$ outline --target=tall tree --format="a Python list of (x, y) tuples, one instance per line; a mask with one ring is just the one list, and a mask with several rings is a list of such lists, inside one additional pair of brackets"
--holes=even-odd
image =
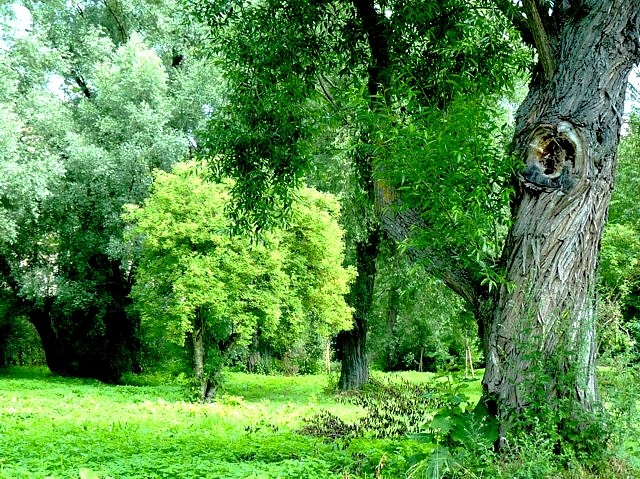
[(230, 183), (211, 183), (198, 178), (198, 168), (193, 164), (177, 164), (172, 174), (158, 172), (151, 195), (140, 208), (133, 207), (127, 216), (134, 224), (134, 232), (142, 237), (141, 258), (132, 294), (146, 324), (163, 331), (170, 340), (182, 346), (188, 336), (191, 340), (195, 375), (199, 382), (201, 399), (211, 398), (217, 385), (216, 378), (230, 349), (247, 346), (256, 335), (281, 345), (292, 344), (312, 328), (325, 337), (332, 331), (349, 326), (351, 311), (344, 301), (353, 272), (342, 266), (343, 252), (342, 232), (335, 218), (338, 212), (337, 202), (331, 196), (309, 189), (301, 190), (299, 199), (294, 204), (291, 224), (286, 229), (273, 229), (257, 245), (247, 236), (231, 236), (229, 219), (225, 212), (229, 198)]
[[(76, 5), (47, 2), (25, 2), (31, 13), (30, 34), (6, 35), (7, 49), (2, 52), (3, 66), (7, 65), (15, 96), (3, 104), (16, 117), (10, 142), (2, 145), (2, 155), (11, 155), (13, 160), (0, 166), (9, 175), (24, 171), (11, 182), (11, 187), (1, 191), (3, 209), (0, 221), (8, 233), (0, 244), (0, 259), (3, 294), (12, 304), (11, 314), (27, 316), (40, 334), (48, 364), (53, 372), (117, 380), (123, 371), (136, 367), (138, 318), (130, 310), (131, 269), (121, 237), (124, 224), (120, 218), (122, 204), (142, 201), (149, 190), (152, 168), (167, 168), (187, 152), (188, 134), (204, 118), (203, 105), (213, 108), (217, 98), (201, 79), (212, 77), (212, 67), (196, 61), (174, 62), (172, 48), (185, 40), (166, 26), (174, 24), (157, 20), (172, 11), (172, 2), (157, 4), (151, 10), (146, 2), (88, 2)], [(192, 99), (193, 83), (199, 83), (200, 99)], [(141, 38), (155, 42), (153, 47)]]
[[(229, 36), (230, 51), (245, 51), (246, 57), (234, 56), (229, 63), (236, 75), (247, 66), (267, 83), (250, 83), (253, 103), (267, 98), (264, 88), (283, 90), (285, 82), (297, 81), (295, 102), (287, 103), (297, 114), (261, 118), (263, 127), (287, 122), (287, 129), (270, 128), (284, 136), (270, 136), (270, 151), (281, 152), (280, 144), (300, 146), (311, 135), (286, 135), (305, 125), (303, 108), (315, 82), (323, 89), (327, 83), (312, 76), (339, 64), (341, 73), (370, 86), (372, 77), (381, 86), (386, 77), (375, 77), (388, 65), (362, 47), (368, 41), (384, 47), (384, 31), (402, 32), (410, 41), (403, 45), (406, 56), (393, 51), (390, 58), (403, 60), (398, 66), (412, 65), (406, 59), (416, 59), (416, 67), (400, 69), (395, 91), (378, 91), (382, 100), (392, 100), (387, 116), (375, 115), (377, 137), (365, 140), (377, 153), (365, 157), (381, 182), (379, 192), (388, 208), (382, 216), (385, 231), (395, 238), (418, 237), (415, 230), (437, 230), (446, 242), (416, 242), (410, 252), (424, 261), (426, 268), (469, 302), (476, 315), (486, 354), (485, 397), (491, 411), (501, 419), (505, 438), (511, 421), (542, 392), (543, 402), (552, 407), (565, 403), (589, 414), (596, 405), (594, 282), (599, 246), (613, 182), (627, 76), (638, 59), (640, 1), (602, 0), (565, 1), (525, 0), (519, 5), (508, 0), (494, 0), (477, 6), (466, 2), (446, 4), (463, 19), (460, 23), (424, 13), (436, 7), (429, 2), (289, 2), (283, 12), (272, 2), (237, 5), (236, 9), (206, 2), (205, 18), (238, 28), (248, 16), (254, 19), (253, 27), (275, 56), (295, 47), (301, 61), (287, 58), (286, 69), (265, 60), (259, 43), (244, 42), (240, 50)], [(518, 109), (511, 151), (517, 170), (509, 220), (495, 223), (508, 230), (508, 235), (496, 229), (493, 242), (467, 240), (467, 228), (456, 238), (457, 219), (477, 210), (486, 215), (492, 202), (473, 195), (478, 185), (489, 199), (496, 197), (494, 216), (509, 218), (509, 210), (504, 210), (510, 160), (492, 154), (491, 141), (465, 141), (458, 128), (432, 142), (420, 139), (420, 128), (429, 126), (420, 118), (434, 118), (446, 126), (452, 99), (471, 93), (484, 109), (491, 97), (485, 93), (499, 91), (514, 64), (512, 39), (495, 29), (478, 39), (486, 54), (471, 54), (463, 47), (452, 57), (445, 47), (434, 53), (428, 25), (434, 24), (450, 39), (460, 24), (482, 24), (503, 25), (507, 21), (520, 32), (522, 41), (537, 50), (527, 96)], [(408, 170), (405, 175), (433, 191), (424, 201), (432, 205), (440, 193), (448, 221), (438, 219), (415, 200), (403, 206), (403, 182), (394, 180), (393, 156), (384, 156), (401, 124), (402, 129), (423, 153), (438, 145), (454, 144), (450, 156), (438, 155), (440, 169)], [(272, 156), (231, 148), (225, 158), (233, 174), (249, 179), (260, 177), (262, 182), (246, 189), (259, 199), (256, 190), (270, 198), (309, 164), (304, 155)], [(284, 50), (275, 49), (260, 17), (277, 19), (278, 43)], [(460, 91), (448, 96), (435, 79), (437, 70), (445, 73), (439, 78), (453, 81)], [(424, 115), (430, 99), (441, 100), (430, 106), (445, 111), (440, 115)], [(298, 28), (292, 43), (286, 26), (292, 23)], [(403, 17), (406, 21), (397, 29), (384, 29)], [(259, 201), (257, 211), (268, 209), (272, 201)], [(327, 28), (327, 18), (337, 19), (339, 27)], [(453, 196), (439, 185), (457, 185)], [(455, 58), (449, 69), (443, 67), (445, 58)], [(479, 210), (470, 207), (469, 198), (483, 206)], [(327, 45), (318, 39), (340, 39)], [(463, 29), (462, 39), (475, 38)], [(238, 88), (239, 97), (250, 91)], [(355, 117), (363, 110), (353, 107)]]
[(546, 399), (552, 403), (564, 397), (587, 412), (593, 410), (597, 401), (595, 369), (596, 344), (594, 290), (599, 247), (613, 185), (627, 79), (632, 67), (640, 59), (640, 1), (614, 1), (550, 2), (529, 0), (516, 10), (510, 2), (498, 2), (522, 33), (524, 39), (533, 43), (538, 54), (538, 62), (529, 87), (529, 93), (517, 112), (513, 152), (524, 164), (518, 176), (519, 188), (512, 202), (513, 222), (503, 249), (502, 262), (506, 280), (495, 297), (495, 305), (487, 327), (490, 331), (484, 384), (487, 397), (503, 419), (531, 404), (536, 390), (544, 390)]
[[(264, 211), (273, 210), (274, 198), (287, 198), (287, 187), (312, 163), (308, 145), (317, 141), (316, 133), (338, 122), (350, 137), (348, 170), (359, 204), (344, 209), (356, 212), (348, 229), (354, 263), (359, 273), (349, 300), (355, 309), (354, 328), (337, 337), (339, 355), (343, 358), (340, 388), (360, 387), (367, 378), (366, 344), (367, 318), (370, 312), (378, 247), (384, 234), (374, 209), (379, 192), (376, 176), (383, 170), (388, 175), (386, 151), (394, 116), (398, 122), (426, 107), (437, 109), (449, 105), (455, 96), (454, 92), (499, 91), (512, 81), (506, 73), (516, 61), (519, 51), (505, 57), (499, 47), (514, 44), (510, 35), (504, 35), (504, 22), (494, 15), (486, 16), (456, 0), (435, 5), (418, 2), (392, 2), (382, 5), (367, 1), (313, 3), (293, 2), (284, 7), (278, 2), (254, 3), (233, 7), (221, 2), (191, 2), (193, 11), (215, 28), (212, 44), (226, 73), (230, 101), (218, 112), (203, 139), (209, 153), (217, 155), (219, 168), (239, 179), (236, 188), (239, 219), (251, 227), (268, 225), (272, 218)], [(485, 83), (479, 87), (468, 79), (475, 74), (483, 76)], [(415, 97), (415, 101), (407, 102), (403, 95)], [(243, 35), (247, 31), (255, 32), (252, 36)]]

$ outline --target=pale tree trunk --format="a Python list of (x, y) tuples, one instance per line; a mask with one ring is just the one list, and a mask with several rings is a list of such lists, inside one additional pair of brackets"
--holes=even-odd
[(204, 321), (199, 311), (197, 310), (194, 327), (192, 332), (194, 369), (194, 374), (199, 387), (199, 396), (201, 401), (205, 401), (207, 397), (209, 386), (209, 380), (204, 368), (205, 359), (204, 334)]
[[(503, 251), (503, 261), (507, 282), (499, 290), (486, 349), (485, 393), (496, 414), (508, 425), (510, 415), (516, 414), (542, 395), (551, 406), (558, 397), (567, 397), (588, 412), (598, 403), (595, 368), (596, 345), (594, 288), (600, 242), (612, 189), (627, 77), (638, 56), (638, 20), (640, 0), (581, 1), (581, 8), (566, 6), (536, 25), (529, 21), (543, 68), (534, 76), (529, 93), (517, 114), (514, 153), (524, 159), (525, 166), (519, 177), (520, 190), (513, 203), (514, 220)], [(545, 48), (552, 53), (545, 58)]]

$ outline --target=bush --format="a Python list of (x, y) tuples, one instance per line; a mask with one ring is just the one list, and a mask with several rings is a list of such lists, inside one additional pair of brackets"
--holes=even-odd
[(24, 317), (19, 316), (6, 319), (0, 320), (0, 367), (17, 366), (37, 366), (46, 364), (44, 352), (38, 335), (32, 324), (27, 321)]
[(436, 384), (417, 384), (402, 380), (398, 382), (378, 380), (371, 378), (363, 390), (348, 392), (338, 396), (338, 401), (362, 407), (366, 412), (364, 416), (352, 423), (348, 423), (328, 411), (323, 411), (305, 420), (305, 424), (300, 432), (304, 434), (330, 439), (343, 438), (349, 439), (357, 437), (395, 438), (418, 432), (428, 419), (431, 412), (442, 405), (442, 397)]

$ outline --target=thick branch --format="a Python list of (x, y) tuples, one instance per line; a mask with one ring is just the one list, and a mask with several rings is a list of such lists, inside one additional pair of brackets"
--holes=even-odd
[(555, 60), (552, 54), (552, 49), (549, 36), (539, 10), (536, 0), (523, 0), (523, 7), (527, 17), (527, 22), (533, 37), (534, 43), (538, 53), (539, 60), (543, 69), (545, 79), (550, 80), (555, 69)]
[(523, 16), (521, 8), (516, 5), (510, 0), (493, 0), (493, 3), (496, 7), (513, 25), (521, 35), (523, 42), (531, 46), (535, 46), (534, 38), (526, 18)]
[(91, 92), (83, 76), (79, 74), (75, 74), (75, 79), (76, 83), (80, 89), (83, 94), (87, 99), (91, 99)]
[(118, 16), (115, 11), (110, 4), (108, 0), (103, 0), (103, 3), (112, 17), (116, 23), (120, 37), (121, 42), (124, 43), (128, 40), (127, 32), (124, 24)]
[[(467, 301), (475, 310), (478, 306), (483, 296), (483, 287), (480, 282), (475, 280), (467, 268), (455, 259), (455, 255), (433, 249), (426, 246), (419, 248), (408, 248), (407, 253), (412, 260), (421, 262), (428, 273), (440, 279), (451, 289)], [(381, 216), (382, 227), (385, 234), (394, 241), (401, 242), (413, 237), (415, 229), (425, 228), (424, 222), (415, 210), (409, 209), (398, 211), (392, 211), (388, 207)]]
[(390, 73), (390, 67), (391, 63), (386, 18), (376, 11), (373, 0), (352, 0), (362, 24), (363, 29), (366, 32), (371, 54), (371, 64), (369, 68), (369, 81), (368, 88), (373, 106), (377, 102), (379, 93), (379, 87), (382, 87), (385, 100), (389, 101)]

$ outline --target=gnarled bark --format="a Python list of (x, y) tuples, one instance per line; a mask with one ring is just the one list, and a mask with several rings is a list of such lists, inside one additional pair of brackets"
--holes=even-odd
[(560, 396), (568, 396), (588, 412), (596, 404), (594, 287), (600, 242), (612, 189), (627, 77), (638, 57), (638, 28), (640, 0), (615, 0), (610, 2), (582, 2), (582, 8), (554, 11), (555, 34), (549, 41), (555, 57), (555, 70), (534, 77), (528, 95), (517, 113), (514, 151), (523, 158), (524, 166), (519, 178), (521, 188), (513, 204), (515, 217), (503, 251), (503, 262), (508, 283), (501, 286), (492, 320), (484, 384), (486, 394), (498, 415), (504, 418), (530, 404), (534, 395), (543, 391), (549, 402)]

